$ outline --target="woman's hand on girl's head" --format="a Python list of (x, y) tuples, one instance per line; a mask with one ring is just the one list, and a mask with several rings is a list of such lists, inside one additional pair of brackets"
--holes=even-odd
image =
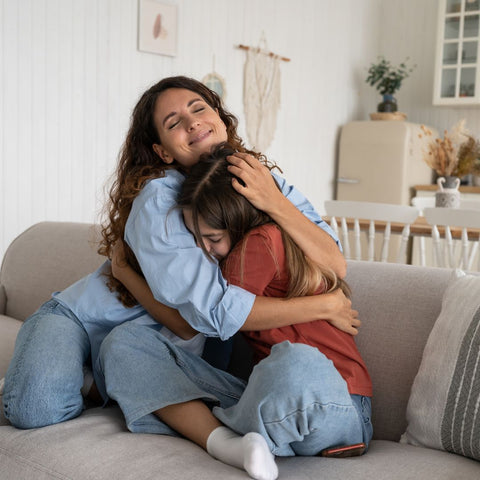
[(233, 155), (226, 158), (231, 164), (228, 169), (231, 173), (242, 180), (244, 185), (234, 178), (232, 184), (235, 190), (243, 196), (258, 209), (270, 214), (272, 209), (286, 199), (277, 186), (268, 168), (257, 159), (249, 154), (237, 152)]
[(339, 288), (332, 292), (324, 295), (330, 296), (331, 304), (331, 313), (325, 320), (338, 329), (354, 336), (358, 334), (358, 329), (361, 325), (361, 322), (358, 318), (358, 311), (352, 309), (352, 304), (350, 299), (346, 297), (343, 291)]

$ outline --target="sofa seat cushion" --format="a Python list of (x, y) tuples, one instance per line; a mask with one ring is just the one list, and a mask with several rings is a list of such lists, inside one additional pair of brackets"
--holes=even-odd
[(329, 459), (310, 457), (298, 457), (278, 459), (278, 463), (280, 474), (279, 478), (301, 480), (323, 479), (334, 480), (356, 479), (367, 480), (432, 480), (471, 480), (480, 478), (480, 463), (455, 454), (383, 440), (373, 440), (370, 446), (369, 452), (365, 456), (343, 459)]
[[(126, 430), (123, 418), (117, 407), (89, 409), (77, 419), (53, 426), (27, 431), (7, 426), (0, 427), (0, 464), (2, 468), (2, 478), (45, 480), (49, 479), (90, 480), (112, 478), (121, 480), (154, 479), (184, 480), (193, 479), (203, 480), (246, 479), (246, 473), (213, 459), (199, 447), (183, 439), (147, 434), (132, 434)], [(346, 478), (386, 480), (414, 478), (444, 480), (469, 480), (480, 477), (480, 463), (454, 454), (386, 441), (373, 441), (368, 454), (361, 457), (346, 459), (327, 459), (319, 457), (300, 457), (278, 458), (281, 480), (312, 480), (319, 479), (342, 480)]]

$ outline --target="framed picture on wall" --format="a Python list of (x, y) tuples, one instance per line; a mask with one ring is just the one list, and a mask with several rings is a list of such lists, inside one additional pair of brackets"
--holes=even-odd
[(163, 55), (175, 56), (177, 45), (177, 6), (169, 4), (162, 3), (156, 0), (139, 0), (138, 31), (138, 50), (145, 52), (153, 53)]

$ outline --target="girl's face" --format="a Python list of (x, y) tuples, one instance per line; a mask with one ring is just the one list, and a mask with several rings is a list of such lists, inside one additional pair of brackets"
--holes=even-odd
[(187, 209), (183, 209), (183, 215), (184, 221), (187, 228), (194, 236), (198, 247), (201, 246), (202, 241), (208, 253), (219, 261), (226, 257), (230, 251), (231, 247), (231, 241), (227, 231), (225, 230), (218, 230), (208, 226), (204, 221), (202, 217), (198, 217), (199, 230), (201, 237), (201, 239), (196, 238), (194, 233), (195, 229), (191, 210)]
[(167, 163), (171, 163), (175, 160), (187, 170), (198, 161), (200, 155), (210, 151), (212, 147), (228, 140), (226, 127), (217, 112), (198, 94), (188, 89), (172, 88), (160, 94), (156, 101), (154, 115), (154, 122), (162, 144), (154, 144), (152, 149)]

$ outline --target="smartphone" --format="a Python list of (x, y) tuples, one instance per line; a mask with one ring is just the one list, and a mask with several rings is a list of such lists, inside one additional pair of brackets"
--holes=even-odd
[(365, 443), (360, 443), (356, 444), (343, 446), (334, 447), (323, 450), (319, 454), (324, 457), (343, 458), (349, 457), (358, 456), (362, 455), (365, 451), (366, 447)]

